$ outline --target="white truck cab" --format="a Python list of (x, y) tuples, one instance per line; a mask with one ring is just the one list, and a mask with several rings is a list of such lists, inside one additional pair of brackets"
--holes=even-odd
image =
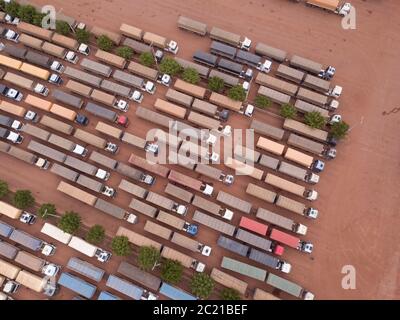
[(101, 193), (106, 196), (109, 197), (114, 197), (116, 194), (116, 192), (114, 188), (107, 186), (105, 186)]
[(226, 175), (222, 178), (222, 182), (227, 185), (232, 185), (235, 179), (233, 175)]
[(334, 123), (338, 123), (342, 121), (342, 116), (337, 114), (333, 115), (332, 115), (329, 120), (328, 123), (329, 125), (333, 125)]
[(88, 151), (88, 149), (86, 149), (86, 148), (82, 146), (77, 144), (72, 152), (83, 157), (85, 157), (87, 155)]
[(310, 253), (311, 254), (313, 250), (313, 244), (308, 242), (302, 241), (300, 243), (300, 251), (307, 253)]
[(147, 142), (145, 147), (145, 151), (153, 154), (157, 155), (159, 150), (159, 146), (157, 144), (153, 143), (151, 143)]
[(22, 129), (23, 125), (23, 123), (19, 122), (21, 121), (16, 120), (15, 119), (11, 125), (11, 128), (18, 131)]
[(215, 144), (217, 140), (217, 137), (211, 134), (209, 134), (207, 138), (205, 138), (206, 145), (207, 144), (212, 145), (216, 145)]
[(186, 215), (188, 210), (187, 206), (175, 203), (172, 209), (172, 211), (173, 211), (180, 215), (184, 216)]
[(328, 91), (327, 95), (333, 97), (337, 99), (341, 96), (343, 89), (341, 86), (338, 85), (334, 85), (336, 86), (332, 88)]
[(33, 111), (29, 110), (28, 110), (24, 117), (24, 119), (28, 121), (37, 122), (39, 121), (39, 117), (37, 113)]
[(18, 290), (20, 286), (20, 284), (12, 280), (8, 280), (4, 286), (3, 288), (3, 292), (10, 294), (16, 293)]
[(47, 263), (42, 269), (42, 274), (43, 274), (49, 277), (55, 277), (58, 273), (60, 271), (61, 267), (55, 264), (51, 263)]
[(172, 79), (170, 75), (166, 74), (163, 74), (158, 76), (157, 82), (165, 86), (169, 87), (172, 81)]
[(306, 190), (304, 195), (307, 200), (313, 201), (317, 200), (318, 196), (318, 192), (314, 190)]
[(352, 8), (352, 5), (349, 3), (345, 3), (337, 9), (337, 13), (342, 16), (345, 16), (349, 14)]
[(83, 43), (81, 43), (78, 49), (78, 52), (86, 56), (88, 56), (90, 53), (90, 49), (88, 45)]
[(197, 273), (198, 271), (199, 273), (204, 272), (205, 268), (206, 267), (204, 263), (197, 261), (195, 261), (193, 265), (193, 267)]
[(109, 152), (113, 154), (116, 154), (118, 152), (119, 148), (116, 144), (109, 142), (108, 142), (106, 146), (105, 151)]
[(50, 84), (51, 83), (57, 85), (61, 85), (63, 83), (62, 79), (59, 75), (55, 74), (52, 74), (48, 80)]
[(316, 184), (318, 183), (320, 178), (319, 175), (315, 174), (316, 173), (309, 172), (306, 177), (305, 181), (312, 184)]
[(257, 67), (257, 71), (258, 70), (265, 73), (269, 73), (271, 71), (272, 63), (270, 60), (265, 60), (264, 63), (259, 63)]
[(39, 169), (47, 170), (50, 166), (51, 163), (45, 159), (41, 158), (38, 158), (36, 162), (35, 161), (35, 166), (41, 168)]
[(156, 90), (156, 87), (154, 83), (150, 81), (147, 81), (144, 86), (143, 90), (151, 94), (154, 94)]
[(7, 137), (5, 138), (9, 141), (15, 144), (21, 144), (23, 141), (24, 137), (18, 133), (11, 131), (9, 131), (9, 133)]
[(98, 261), (103, 262), (103, 263), (109, 261), (112, 255), (112, 254), (104, 250), (98, 248), (96, 251), (95, 256), (96, 257)]
[(284, 273), (288, 273), (286, 274), (290, 273), (292, 267), (291, 264), (283, 261), (280, 261), (280, 265), (278, 266), (279, 270), (283, 272)]
[(144, 97), (142, 93), (140, 91), (136, 90), (135, 89), (130, 98), (130, 99), (138, 103), (141, 103)]
[(201, 189), (202, 193), (208, 196), (212, 196), (214, 189), (211, 185), (205, 184), (202, 189), (202, 191)]
[(71, 51), (68, 51), (66, 55), (65, 56), (65, 60), (76, 65), (79, 60), (79, 57), (78, 56), (75, 52)]
[(164, 49), (168, 52), (175, 54), (177, 54), (179, 50), (179, 47), (177, 42), (173, 40), (170, 40), (166, 48)]
[(301, 235), (305, 235), (307, 234), (307, 230), (308, 230), (307, 226), (300, 224), (298, 224), (296, 229), (296, 233), (300, 234)]
[(218, 162), (220, 158), (219, 154), (214, 152), (210, 153), (212, 152), (207, 152), (205, 156), (205, 159), (214, 163)]
[(307, 210), (306, 208), (306, 211), (304, 215), (309, 218), (316, 219), (318, 217), (319, 211), (316, 209), (312, 208), (308, 208)]
[(117, 100), (114, 106), (117, 109), (121, 111), (126, 112), (129, 110), (129, 105), (127, 101), (120, 99), (121, 100)]
[(44, 242), (41, 249), (41, 253), (46, 256), (51, 256), (55, 254), (56, 248), (55, 246)]
[(39, 83), (35, 85), (34, 92), (43, 96), (47, 97), (49, 93), (49, 89), (43, 85)]
[(208, 246), (203, 245), (201, 250), (201, 254), (205, 256), (210, 256), (211, 252), (212, 252), (212, 248)]
[(125, 219), (126, 219), (127, 222), (131, 224), (136, 224), (138, 222), (138, 218), (135, 214), (129, 213), (128, 214)]
[(55, 71), (59, 73), (63, 73), (65, 69), (64, 65), (63, 65), (58, 61), (53, 61), (50, 67), (51, 70), (54, 71)]
[(3, 37), (8, 40), (13, 42), (18, 43), (19, 41), (20, 34), (10, 29), (5, 29), (3, 32)]
[(24, 211), (20, 217), (20, 219), (19, 217), (20, 222), (31, 225), (34, 224), (37, 218), (37, 216), (28, 212)]
[(234, 212), (228, 209), (222, 209), (221, 216), (222, 218), (227, 220), (230, 221), (233, 219), (234, 213)]
[(254, 105), (248, 104), (245, 110), (244, 115), (248, 117), (252, 117), (255, 109)]
[(102, 169), (98, 169), (98, 171), (97, 171), (95, 176), (100, 179), (107, 181), (109, 179), (110, 175), (110, 173)]
[(229, 137), (230, 135), (231, 137), (232, 131), (232, 127), (230, 125), (226, 125), (223, 129), (221, 133), (224, 135)]
[(5, 96), (16, 101), (20, 102), (22, 100), (23, 96), (23, 94), (19, 91), (15, 89), (11, 88), (7, 88), (9, 89), (7, 90)]
[(252, 42), (252, 40), (246, 37), (245, 37), (243, 41), (241, 42), (239, 46), (240, 46), (240, 50), (241, 49), (248, 51), (250, 50)]

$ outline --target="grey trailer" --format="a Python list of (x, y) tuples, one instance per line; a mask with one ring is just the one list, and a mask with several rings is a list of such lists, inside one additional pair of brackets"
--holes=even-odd
[(4, 241), (0, 240), (0, 256), (6, 257), (7, 259), (14, 260), (19, 251), (20, 250), (16, 247)]
[(226, 59), (220, 59), (220, 60), (218, 63), (218, 69), (232, 74), (236, 76), (240, 76), (242, 73), (243, 69), (243, 65), (242, 65)]
[(106, 286), (115, 290), (135, 300), (140, 300), (145, 290), (133, 284), (114, 275), (109, 275), (107, 282), (106, 281)]
[(102, 154), (96, 151), (93, 151), (90, 156), (89, 159), (97, 164), (98, 164), (112, 170), (115, 170), (118, 165), (118, 163), (115, 159), (105, 156)]
[(226, 57), (230, 59), (234, 59), (237, 50), (233, 47), (216, 41), (212, 41), (210, 49), (210, 52), (217, 55)]
[(222, 235), (220, 235), (217, 242), (217, 245), (227, 250), (235, 253), (245, 257), (248, 253), (250, 249), (250, 247), (232, 239), (226, 237)]
[(15, 228), (2, 221), (0, 221), (0, 235), (6, 238), (7, 238), (12, 234), (15, 229)]
[(66, 154), (49, 147), (46, 146), (33, 140), (32, 139), (28, 145), (29, 150), (34, 152), (51, 159), (55, 161), (63, 163), (66, 160), (67, 156)]
[(81, 61), (81, 66), (86, 70), (90, 72), (95, 73), (104, 77), (108, 77), (110, 76), (112, 72), (112, 68), (111, 67), (101, 63), (85, 58)]
[(217, 62), (218, 57), (212, 54), (197, 50), (194, 54), (193, 56), (193, 60), (199, 63), (204, 64), (210, 67), (215, 67)]
[(131, 48), (135, 52), (139, 54), (146, 52), (152, 53), (152, 47), (139, 41), (128, 38), (125, 38), (123, 42), (123, 45)]
[(261, 56), (265, 56), (269, 58), (273, 59), (279, 62), (283, 62), (286, 60), (287, 56), (287, 52), (284, 51), (267, 45), (263, 43), (257, 43), (255, 50), (256, 54), (260, 55)]
[(253, 119), (250, 126), (250, 129), (253, 129), (256, 133), (273, 138), (277, 140), (282, 140), (283, 137), (285, 132), (284, 130), (270, 125), (268, 124), (255, 119)]
[(124, 261), (122, 261), (119, 266), (117, 270), (118, 273), (140, 284), (141, 285), (154, 291), (158, 291), (158, 288), (159, 290), (161, 284), (161, 280), (157, 277), (149, 273), (144, 271), (139, 268)]
[(81, 275), (97, 282), (101, 281), (104, 275), (105, 271), (85, 261), (75, 257), (71, 257), (67, 263), (67, 267), (73, 271)]
[(103, 80), (102, 78), (95, 76), (83, 71), (76, 69), (67, 66), (64, 72), (64, 74), (70, 78), (83, 83), (90, 85), (94, 87), (99, 88)]
[(21, 48), (13, 45), (7, 44), (6, 45), (3, 50), (3, 52), (12, 57), (16, 58), (20, 60), (25, 60), (25, 57), (28, 50), (25, 48)]
[(235, 237), (237, 239), (253, 246), (260, 249), (264, 250), (268, 252), (271, 252), (272, 242), (269, 240), (263, 237), (254, 234), (245, 230), (239, 228), (236, 232)]
[(231, 87), (235, 86), (239, 84), (239, 78), (234, 76), (232, 76), (214, 69), (210, 71), (209, 78), (216, 77), (217, 77), (223, 80), (225, 85), (229, 87)]
[(257, 67), (261, 62), (261, 57), (257, 55), (247, 51), (243, 50), (237, 50), (237, 51), (235, 59), (238, 62), (243, 63), (250, 66)]
[(10, 236), (9, 239), (33, 251), (38, 251), (42, 248), (43, 242), (42, 240), (35, 237), (23, 231), (19, 230), (14, 230)]
[(79, 175), (79, 173), (73, 170), (61, 165), (54, 163), (51, 168), (50, 171), (55, 174), (67, 180), (74, 182), (78, 179)]
[(90, 102), (89, 101), (86, 105), (85, 110), (90, 113), (96, 116), (112, 122), (115, 122), (118, 117), (117, 113), (107, 108), (101, 106), (97, 104)]
[(73, 107), (77, 109), (81, 109), (83, 105), (84, 101), (80, 98), (71, 94), (65, 92), (57, 89), (53, 89), (55, 90), (52, 90), (52, 97), (59, 102), (66, 104)]
[(209, 68), (202, 65), (197, 64), (187, 60), (181, 58), (175, 57), (175, 61), (179, 63), (180, 66), (184, 69), (191, 68), (196, 70), (202, 78), (207, 78), (209, 74), (210, 70)]

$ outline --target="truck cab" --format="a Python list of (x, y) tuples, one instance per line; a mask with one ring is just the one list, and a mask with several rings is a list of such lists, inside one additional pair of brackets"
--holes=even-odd
[(15, 130), (20, 131), (22, 129), (23, 125), (23, 123), (17, 120), (13, 120), (12, 125), (11, 123), (11, 128)]
[(172, 81), (172, 79), (170, 75), (166, 74), (159, 74), (158, 77), (157, 82), (165, 86), (169, 87)]
[(127, 213), (127, 216), (125, 218), (127, 222), (131, 224), (135, 224), (138, 223), (138, 217), (134, 214), (131, 213)]
[(24, 137), (18, 133), (12, 131), (8, 131), (8, 133), (6, 137), (7, 140), (15, 144), (21, 144), (23, 141)]
[(341, 96), (343, 89), (341, 86), (335, 85), (336, 86), (332, 88), (328, 91), (327, 95), (328, 95), (337, 99)]
[(200, 244), (199, 245), (199, 250), (202, 255), (206, 256), (210, 256), (211, 252), (212, 252), (212, 248), (211, 247)]
[(153, 143), (151, 143), (147, 142), (144, 150), (147, 152), (151, 153), (155, 155), (157, 155), (159, 150), (159, 146), (157, 144)]
[(179, 50), (179, 47), (176, 41), (170, 40), (165, 49), (167, 51), (174, 54), (177, 54)]
[(196, 236), (198, 232), (198, 225), (194, 224), (191, 224), (187, 222), (185, 222), (183, 229), (185, 232), (192, 236)]
[(43, 244), (41, 248), (41, 253), (46, 256), (50, 256), (54, 255), (56, 250), (56, 246), (49, 244), (45, 242), (43, 242)]
[(315, 160), (312, 165), (312, 168), (311, 168), (313, 172), (318, 173), (322, 172), (324, 170), (325, 164), (323, 161), (319, 160)]
[(205, 159), (214, 163), (217, 163), (218, 162), (220, 157), (218, 153), (213, 152), (211, 153), (212, 152), (207, 152), (205, 156)]
[(7, 280), (7, 281), (3, 288), (3, 292), (4, 292), (8, 294), (12, 294), (17, 292), (20, 286), (20, 284), (12, 280)]
[(130, 98), (130, 99), (138, 103), (141, 103), (142, 102), (144, 97), (142, 93), (140, 91), (136, 90), (135, 89)]
[(251, 81), (253, 77), (254, 73), (252, 69), (248, 68), (247, 70), (246, 68), (246, 71), (243, 70), (240, 76), (241, 77), (248, 81)]
[(335, 114), (331, 116), (328, 122), (329, 125), (333, 125), (334, 123), (338, 123), (342, 121), (342, 116), (337, 114)]
[(119, 148), (116, 144), (109, 142), (108, 142), (106, 146), (105, 151), (107, 151), (113, 154), (116, 154), (118, 152)]
[(217, 118), (223, 122), (224, 122), (228, 121), (229, 117), (230, 114), (228, 109), (223, 109), (223, 110), (218, 112), (217, 114)]
[(148, 185), (153, 185), (157, 179), (152, 176), (147, 174), (143, 174), (141, 177), (140, 181)]
[(230, 221), (233, 219), (234, 213), (234, 212), (228, 209), (222, 209), (220, 213), (222, 218), (227, 220)]
[(48, 282), (44, 289), (44, 291), (43, 293), (47, 296), (51, 297), (55, 295), (58, 291), (59, 289), (58, 285), (54, 285), (49, 283)]
[(301, 251), (306, 253), (310, 253), (311, 254), (313, 250), (313, 244), (305, 241), (301, 241), (299, 244), (299, 248), (297, 248)]
[(307, 226), (301, 224), (297, 224), (295, 228), (295, 232), (301, 235), (306, 235), (308, 229)]
[(19, 217), (20, 222), (31, 225), (35, 223), (37, 218), (37, 216), (28, 212), (24, 211), (20, 217), (20, 219)]
[(249, 51), (251, 47), (252, 41), (252, 40), (246, 37), (245, 37), (243, 41), (241, 42), (239, 46), (241, 50), (242, 49), (246, 51)]
[(233, 175), (224, 175), (221, 180), (224, 184), (228, 185), (232, 185), (235, 179)]
[(65, 60), (71, 63), (75, 64), (79, 61), (79, 57), (78, 56), (75, 52), (71, 51), (68, 51), (66, 55), (65, 56)]
[(89, 122), (89, 119), (85, 116), (81, 114), (78, 114), (75, 120), (75, 122), (83, 126), (87, 126)]
[(17, 101), (21, 101), (23, 97), (23, 94), (19, 91), (15, 89), (11, 88), (8, 87), (2, 84), (0, 84), (0, 94), (13, 100)]
[(318, 75), (321, 78), (325, 80), (332, 80), (333, 76), (334, 76), (336, 71), (335, 67), (331, 66), (328, 66), (325, 70), (321, 70)]
[(204, 184), (201, 189), (202, 193), (208, 196), (212, 196), (214, 190), (213, 186), (206, 184)]
[(320, 178), (319, 175), (316, 174), (311, 172), (308, 172), (305, 178), (306, 182), (313, 184), (317, 184), (318, 183)]
[(232, 127), (230, 125), (226, 125), (222, 130), (221, 132), (223, 135), (228, 137), (231, 136), (232, 132)]
[(49, 89), (43, 85), (39, 83), (34, 87), (34, 92), (43, 96), (47, 97), (49, 93)]
[(157, 295), (149, 291), (145, 290), (144, 289), (142, 296), (141, 295), (141, 300), (145, 300), (152, 301), (157, 300), (160, 298)]
[(349, 3), (345, 3), (337, 9), (337, 13), (342, 16), (345, 16), (349, 14), (352, 8), (352, 5)]
[(147, 81), (144, 86), (143, 90), (151, 94), (154, 94), (156, 90), (156, 87), (153, 82), (149, 81)]
[(316, 219), (318, 217), (319, 211), (317, 209), (311, 208), (307, 208), (304, 215), (309, 218)]
[(260, 62), (257, 67), (257, 71), (258, 70), (265, 73), (269, 73), (271, 71), (272, 63), (271, 61), (267, 60), (265, 60), (264, 63), (262, 63)]
[(89, 150), (84, 147), (80, 145), (75, 145), (75, 147), (73, 151), (72, 151), (73, 153), (81, 156), (84, 157), (87, 155), (88, 151)]
[(65, 68), (61, 63), (57, 61), (53, 61), (50, 66), (50, 69), (53, 71), (55, 71), (59, 73), (63, 73), (65, 69)]
[(90, 49), (88, 45), (83, 43), (81, 43), (78, 49), (78, 52), (86, 56), (88, 56), (90, 53)]
[(20, 21), (21, 20), (17, 17), (12, 17), (11, 15), (7, 14), (6, 14), (4, 18), (5, 22), (9, 24), (16, 25), (18, 25)]
[(313, 201), (317, 200), (318, 196), (318, 192), (314, 190), (306, 190), (304, 194), (304, 197), (308, 200)]
[(104, 170), (100, 169), (98, 169), (95, 175), (98, 178), (102, 180), (108, 181), (107, 180), (109, 179), (110, 175), (110, 173)]
[(157, 63), (160, 63), (164, 57), (164, 52), (161, 50), (157, 50), (154, 55), (155, 60), (156, 58)]
[(325, 147), (324, 154), (323, 152), (324, 157), (328, 159), (332, 159), (336, 158), (337, 154), (337, 150), (335, 148), (327, 147), (326, 149)]
[(17, 43), (19, 42), (19, 39), (20, 35), (16, 32), (10, 29), (4, 29), (4, 31), (2, 33), (2, 37), (3, 37), (8, 40)]
[(101, 249), (97, 249), (95, 255), (98, 261), (103, 262), (103, 263), (109, 261), (112, 255), (112, 254), (106, 251)]
[(211, 134), (207, 134), (209, 135), (204, 139), (205, 143), (211, 145), (215, 145), (216, 141), (217, 141), (217, 137)]
[(248, 117), (252, 117), (255, 109), (254, 105), (248, 104), (245, 110), (244, 115)]
[(116, 192), (114, 188), (107, 186), (106, 185), (101, 193), (106, 196), (109, 197), (114, 197), (116, 194)]
[(25, 120), (35, 122), (33, 123), (37, 123), (39, 120), (39, 116), (36, 112), (29, 110), (28, 110), (24, 117)]
[(60, 271), (61, 267), (55, 264), (51, 263), (48, 263), (44, 266), (43, 267), (41, 273), (49, 277), (55, 277), (58, 273)]
[(291, 264), (280, 260), (278, 264), (277, 269), (283, 272), (284, 273), (288, 273), (286, 274), (290, 273), (292, 267)]
[(185, 205), (181, 205), (177, 203), (174, 203), (172, 210), (173, 211), (178, 214), (184, 216), (187, 214), (188, 209)]
[(35, 163), (35, 166), (41, 169), (46, 170), (50, 167), (51, 163), (45, 159), (41, 158), (38, 158)]
[(59, 75), (55, 74), (51, 74), (50, 78), (48, 79), (49, 83), (50, 83), (60, 86), (63, 82), (62, 78)]
[(206, 266), (205, 265), (205, 264), (196, 260), (194, 260), (192, 264), (192, 268), (196, 270), (195, 271), (200, 273), (203, 272), (204, 272)]
[(116, 120), (116, 123), (121, 126), (126, 127), (128, 126), (129, 121), (127, 117), (125, 116), (118, 116)]

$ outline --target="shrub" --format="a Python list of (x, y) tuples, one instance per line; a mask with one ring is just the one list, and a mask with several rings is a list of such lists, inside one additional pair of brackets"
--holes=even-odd
[(239, 85), (232, 87), (228, 92), (228, 97), (236, 101), (244, 101), (246, 98), (246, 92), (244, 88), (240, 85)]
[(40, 27), (42, 26), (42, 23), (43, 19), (46, 15), (47, 14), (37, 13), (36, 13), (33, 18), (32, 23), (33, 24)]
[(3, 198), (8, 195), (9, 191), (9, 187), (7, 182), (3, 181), (0, 180), (0, 199)]
[(262, 95), (257, 95), (254, 102), (256, 106), (257, 107), (263, 109), (267, 108), (268, 107), (271, 105), (271, 100), (268, 98)]
[(75, 36), (77, 40), (79, 43), (83, 43), (88, 44), (90, 39), (90, 32), (86, 30), (77, 29), (75, 33)]
[(192, 84), (196, 84), (200, 82), (200, 77), (198, 71), (193, 68), (186, 68), (183, 73), (182, 75), (182, 79), (187, 82)]
[(204, 273), (196, 273), (193, 277), (190, 285), (193, 294), (202, 299), (207, 299), (211, 294), (214, 288), (214, 281), (208, 274)]
[(100, 225), (95, 225), (90, 228), (88, 233), (86, 236), (86, 240), (91, 243), (96, 244), (97, 244), (103, 241), (105, 237), (105, 229)]
[(174, 59), (168, 58), (164, 58), (160, 65), (160, 71), (171, 76), (174, 76), (181, 72), (182, 68)]
[(240, 294), (237, 290), (230, 288), (225, 288), (220, 292), (220, 296), (221, 300), (240, 300)]
[(223, 90), (224, 86), (224, 80), (216, 76), (212, 77), (211, 77), (208, 82), (208, 87), (211, 91), (216, 92), (220, 92)]
[(340, 122), (335, 123), (331, 126), (330, 135), (332, 137), (338, 139), (342, 139), (346, 136), (349, 129), (349, 125), (346, 122), (342, 121)]
[(161, 272), (161, 279), (172, 284), (176, 284), (180, 282), (183, 272), (183, 267), (181, 263), (181, 262), (169, 259), (167, 259), (162, 263)]
[(56, 208), (54, 204), (46, 203), (47, 204), (42, 204), (38, 211), (39, 216), (44, 219), (46, 219), (50, 216), (57, 216), (56, 213)]
[(125, 256), (123, 257), (130, 255), (131, 251), (129, 240), (126, 236), (117, 236), (113, 238), (111, 246), (112, 247), (112, 251), (118, 256)]
[(148, 52), (142, 52), (139, 58), (141, 64), (146, 66), (148, 67), (152, 67), (155, 63), (152, 53)]
[(297, 111), (295, 107), (289, 104), (285, 104), (281, 106), (280, 113), (284, 118), (287, 118), (292, 119), (296, 117), (297, 113)]
[(70, 25), (66, 22), (61, 20), (57, 20), (56, 23), (56, 32), (62, 35), (67, 36), (70, 34), (71, 30)]
[(160, 251), (155, 248), (151, 246), (141, 246), (139, 250), (138, 261), (139, 267), (142, 269), (146, 271), (150, 271), (151, 270), (159, 263), (160, 259)]
[(81, 218), (78, 213), (71, 211), (67, 211), (61, 218), (58, 224), (58, 227), (67, 233), (74, 234), (80, 228), (81, 224)]
[(101, 35), (97, 40), (97, 45), (101, 50), (109, 52), (110, 51), (113, 49), (114, 45), (113, 41), (105, 35)]
[(33, 21), (33, 19), (36, 14), (36, 10), (33, 6), (29, 5), (25, 5), (27, 6), (20, 6), (18, 10), (18, 17), (23, 21), (28, 23), (32, 23)]
[(5, 6), (5, 12), (13, 17), (19, 17), (19, 10), (20, 6), (16, 1), (12, 0), (10, 3), (6, 3)]
[(127, 60), (128, 60), (132, 59), (133, 53), (133, 52), (132, 48), (125, 46), (123, 46), (116, 49), (116, 54), (121, 57)]
[(31, 191), (27, 190), (19, 190), (15, 193), (14, 198), (14, 204), (17, 208), (22, 209), (26, 209), (34, 205), (35, 204), (35, 200), (33, 196), (32, 195)]
[(312, 111), (314, 112), (309, 112), (305, 114), (305, 123), (312, 128), (316, 129), (320, 129), (325, 126), (326, 122), (326, 119), (322, 116), (320, 112), (316, 111)]

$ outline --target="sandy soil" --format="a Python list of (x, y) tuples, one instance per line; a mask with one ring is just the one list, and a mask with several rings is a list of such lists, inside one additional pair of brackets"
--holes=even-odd
[[(309, 227), (307, 239), (315, 244), (315, 250), (311, 256), (288, 249), (284, 259), (293, 264), (293, 272), (286, 277), (315, 293), (318, 299), (391, 299), (400, 297), (398, 273), (400, 257), (397, 208), (400, 201), (396, 191), (399, 187), (399, 149), (397, 135), (399, 116), (394, 112), (384, 115), (398, 106), (399, 94), (395, 86), (400, 80), (400, 70), (397, 59), (400, 46), (399, 36), (400, 24), (397, 18), (400, 12), (400, 5), (395, 1), (376, 2), (352, 0), (357, 10), (357, 30), (342, 30), (338, 16), (288, 1), (275, 0), (265, 1), (250, 0), (245, 7), (237, 1), (185, 1), (164, 0), (127, 2), (122, 0), (98, 1), (51, 1), (66, 14), (76, 17), (90, 25), (98, 25), (117, 32), (122, 21), (169, 37), (180, 44), (179, 56), (189, 58), (197, 48), (207, 49), (211, 41), (177, 29), (176, 25), (177, 15), (183, 14), (205, 22), (211, 27), (215, 25), (249, 37), (256, 43), (261, 41), (271, 45), (336, 67), (338, 72), (333, 82), (345, 87), (340, 102), (340, 112), (351, 126), (350, 136), (338, 146), (338, 158), (329, 163), (316, 188), (321, 196), (315, 204), (321, 214), (317, 221), (306, 220), (245, 195), (245, 187), (252, 179), (242, 177), (230, 188), (216, 184), (216, 190), (224, 189), (263, 207), (293, 218)], [(51, 202), (57, 204), (58, 211), (73, 210), (81, 213), (85, 225), (90, 226), (98, 223), (106, 226), (108, 236), (113, 237), (121, 222), (74, 201), (55, 190), (60, 178), (33, 168), (1, 155), (0, 172), (1, 179), (8, 181), (12, 188), (27, 188), (33, 191), (38, 202)], [(195, 256), (207, 264), (207, 271), (219, 266), (222, 256), (235, 256), (215, 246), (218, 234), (205, 227), (200, 227), (199, 240), (214, 247), (210, 258)], [(356, 267), (356, 290), (345, 290), (341, 288), (342, 268), (345, 264)], [(135, 121), (133, 103), (128, 115), (132, 123), (128, 131), (142, 136), (152, 125), (142, 121)], [(51, 260), (64, 266), (70, 256), (80, 256), (60, 244), (57, 253)], [(143, 152), (131, 147), (124, 146), (116, 158), (127, 163), (130, 152), (144, 156)], [(283, 121), (259, 111), (254, 117), (280, 127)], [(236, 128), (247, 128), (250, 120), (235, 115), (229, 122)], [(155, 98), (165, 95), (165, 88), (158, 87), (156, 96), (146, 96), (143, 105), (151, 107)], [(246, 277), (239, 277), (248, 282), (250, 290), (257, 287), (272, 291), (267, 285)], [(113, 203), (127, 207), (131, 198), (121, 191)], [(15, 298), (44, 299), (41, 296), (22, 289)], [(108, 273), (115, 273), (120, 259), (114, 258), (104, 267)], [(63, 288), (55, 299), (68, 299), (75, 295)], [(116, 187), (122, 177), (113, 172), (109, 185)], [(152, 190), (162, 191), (167, 182), (159, 178)], [(143, 216), (138, 226), (126, 226), (142, 233), (145, 220)], [(28, 230), (39, 235), (41, 222)], [(90, 131), (94, 132), (95, 119), (91, 117)], [(238, 224), (241, 214), (237, 212), (233, 223)], [(48, 4), (43, 0), (35, 0), (39, 4)], [(103, 281), (98, 288), (105, 289)], [(185, 278), (192, 273), (187, 269)], [(253, 85), (252, 96), (256, 90)], [(19, 228), (28, 228), (19, 224)]]

